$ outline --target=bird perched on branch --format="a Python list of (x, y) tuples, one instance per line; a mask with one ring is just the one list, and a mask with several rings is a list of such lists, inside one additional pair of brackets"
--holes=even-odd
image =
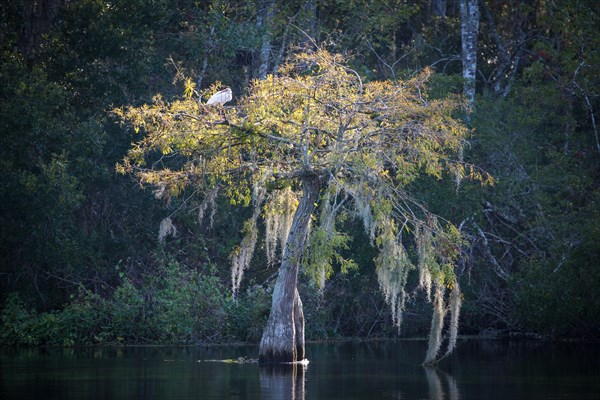
[(210, 97), (207, 102), (206, 105), (217, 104), (224, 104), (232, 100), (232, 93), (231, 89), (228, 87), (224, 89), (217, 92)]

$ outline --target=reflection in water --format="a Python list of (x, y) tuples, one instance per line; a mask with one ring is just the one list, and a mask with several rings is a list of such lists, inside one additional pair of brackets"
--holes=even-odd
[[(439, 372), (436, 368), (424, 367), (427, 379), (429, 390), (429, 398), (432, 400), (445, 400), (446, 398), (444, 391), (443, 384)], [(444, 372), (442, 372), (446, 379), (448, 400), (459, 400), (460, 396), (458, 386), (454, 378), (450, 375)]]
[(261, 397), (263, 399), (280, 399), (305, 400), (305, 374), (307, 367), (305, 364), (268, 364), (259, 366), (259, 374)]
[(258, 353), (258, 346), (154, 347), (35, 348), (29, 349), (0, 347), (0, 400), (74, 399), (99, 400), (111, 399), (118, 400), (142, 399), (147, 400), (180, 399), (222, 400), (227, 399), (276, 399), (289, 400), (352, 399), (357, 400), (384, 399), (405, 400), (426, 399), (437, 400), (484, 399), (488, 400), (557, 398), (585, 400), (597, 400), (600, 392), (600, 345), (555, 344), (532, 342), (465, 340), (457, 348), (453, 356), (445, 360), (439, 369), (423, 369), (420, 365), (427, 343), (423, 341), (399, 341), (323, 343), (309, 345), (310, 369), (300, 365), (261, 366), (250, 363), (199, 362), (199, 360), (232, 360)]
[(451, 400), (458, 400), (460, 397), (458, 386), (456, 380), (450, 375), (445, 373), (448, 386), (448, 390), (449, 398)]

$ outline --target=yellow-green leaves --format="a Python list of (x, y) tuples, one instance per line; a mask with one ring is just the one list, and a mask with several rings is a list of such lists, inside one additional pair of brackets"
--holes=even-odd
[(326, 280), (332, 275), (334, 263), (338, 265), (342, 273), (346, 273), (350, 270), (359, 267), (352, 259), (344, 258), (339, 252), (339, 250), (348, 250), (348, 244), (351, 239), (349, 236), (334, 229), (328, 231), (321, 226), (312, 232), (307, 256), (304, 263), (306, 272), (311, 278), (318, 288), (322, 289)]
[(197, 93), (195, 89), (196, 88), (196, 84), (191, 78), (187, 78), (184, 83), (184, 98), (187, 99), (191, 99), (193, 95)]
[[(484, 176), (471, 168), (466, 172), (462, 164), (453, 160), (453, 155), (466, 135), (466, 128), (452, 117), (452, 112), (463, 104), (459, 99), (431, 100), (427, 99), (425, 83), (431, 72), (427, 70), (408, 81), (363, 82), (356, 72), (347, 67), (342, 56), (321, 50), (313, 53), (298, 54), (280, 69), (280, 75), (252, 82), (245, 96), (238, 98), (236, 106), (205, 106), (192, 98), (196, 91), (195, 83), (189, 78), (184, 83), (184, 99), (168, 102), (159, 95), (153, 99), (153, 104), (114, 110), (117, 116), (131, 125), (135, 131), (143, 133), (145, 137), (134, 146), (119, 169), (137, 173), (140, 177), (148, 173), (145, 169), (159, 170), (167, 167), (185, 172), (189, 182), (207, 181), (206, 176), (212, 176), (229, 183), (239, 182), (238, 177), (246, 173), (251, 181), (255, 175), (296, 176), (303, 170), (310, 170), (319, 175), (325, 175), (334, 171), (344, 171), (342, 178), (350, 171), (350, 175), (375, 178), (388, 185), (405, 186), (422, 173), (441, 178), (445, 171), (482, 180)], [(205, 97), (221, 88), (218, 82), (200, 94)]]

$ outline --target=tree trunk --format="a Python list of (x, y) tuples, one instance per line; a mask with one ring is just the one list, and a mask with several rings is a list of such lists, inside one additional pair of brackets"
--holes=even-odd
[(474, 104), (476, 71), (477, 63), (477, 54), (479, 22), (479, 11), (478, 0), (460, 0), (461, 26), (462, 52), (462, 61), (464, 85), (464, 93), (467, 99), (469, 107), (473, 108)]
[(295, 343), (297, 360), (303, 360), (305, 357), (305, 344), (304, 323), (303, 306), (299, 294), (298, 290), (296, 289), (295, 293), (293, 316), (294, 320), (295, 334), (296, 345)]
[(283, 363), (301, 361), (304, 356), (304, 321), (301, 302), (297, 289), (297, 279), (300, 262), (306, 247), (309, 231), (310, 220), (318, 198), (319, 188), (319, 179), (315, 176), (306, 176), (302, 178), (303, 193), (293, 219), (291, 229), (284, 250), (278, 276), (273, 293), (271, 312), (260, 343), (259, 358), (259, 363)]
[(431, 3), (433, 15), (437, 17), (443, 18), (446, 16), (447, 0), (432, 0), (432, 5)]
[(307, 48), (312, 48), (313, 46), (311, 39), (318, 43), (318, 31), (319, 27), (317, 17), (317, 0), (307, 0), (304, 6), (305, 16), (306, 19), (304, 24), (305, 32), (309, 35), (311, 40), (306, 40)]
[(274, 0), (261, 0), (259, 3), (257, 26), (260, 29), (264, 29), (261, 47), (259, 54), (259, 58), (257, 75), (258, 79), (265, 79), (267, 75), (269, 67), (269, 62), (271, 50), (271, 36), (274, 2)]
[[(471, 123), (471, 114), (475, 104), (476, 75), (477, 67), (478, 34), (480, 18), (478, 0), (460, 0), (460, 17), (461, 27), (462, 57), (463, 91), (467, 101), (468, 109), (465, 117), (465, 121), (470, 127)], [(461, 163), (464, 158), (464, 148), (462, 144), (458, 148), (458, 159)], [(458, 173), (455, 178), (456, 186), (458, 192), (461, 182), (461, 178)]]

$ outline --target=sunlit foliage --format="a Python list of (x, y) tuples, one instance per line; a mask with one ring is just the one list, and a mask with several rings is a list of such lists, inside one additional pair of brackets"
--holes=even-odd
[[(257, 237), (258, 208), (262, 202), (262, 191), (273, 188), (265, 210), (267, 259), (273, 263), (278, 238), (282, 251), (297, 200), (290, 189), (276, 189), (275, 182), (288, 182), (293, 185), (304, 176), (317, 177), (324, 188), (319, 227), (313, 231), (306, 265), (310, 273), (321, 286), (335, 259), (345, 269), (353, 264), (336, 254), (335, 248), (344, 246), (345, 238), (335, 230), (335, 220), (342, 210), (356, 210), (379, 253), (375, 261), (381, 289), (392, 309), (394, 322), (400, 327), (407, 294), (405, 289), (409, 271), (414, 267), (406, 248), (411, 241), (419, 246), (421, 284), (429, 294), (433, 281), (439, 291), (456, 283), (453, 268), (459, 236), (455, 228), (443, 229), (436, 219), (406, 192), (406, 185), (422, 173), (440, 179), (445, 172), (460, 178), (466, 176), (484, 181), (490, 179), (474, 168), (452, 159), (468, 132), (452, 114), (462, 104), (459, 98), (434, 99), (427, 98), (426, 83), (432, 71), (426, 70), (407, 81), (364, 82), (356, 72), (346, 66), (343, 56), (320, 50), (313, 53), (299, 53), (280, 69), (280, 75), (252, 82), (246, 95), (237, 99), (236, 107), (206, 106), (187, 92), (183, 99), (167, 102), (157, 95), (153, 104), (114, 110), (119, 117), (144, 135), (118, 167), (120, 171), (134, 173), (143, 184), (158, 186), (170, 196), (178, 195), (187, 184), (206, 191), (223, 185), (232, 204), (254, 204), (253, 217), (245, 224), (246, 237), (233, 256), (232, 280), (234, 293), (238, 290), (242, 273), (249, 263)], [(346, 196), (354, 207), (342, 207), (339, 196)], [(436, 296), (436, 305), (445, 303), (441, 296)], [(221, 89), (217, 84), (208, 93)]]

